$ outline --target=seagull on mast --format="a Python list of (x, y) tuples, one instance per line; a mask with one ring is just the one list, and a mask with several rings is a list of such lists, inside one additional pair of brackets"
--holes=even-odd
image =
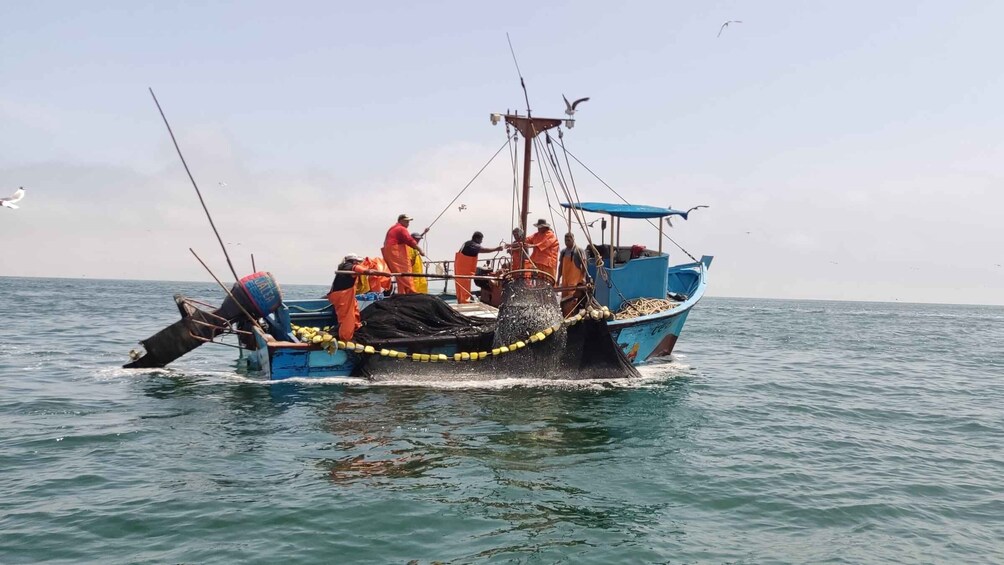
[(577, 105), (590, 99), (589, 97), (580, 98), (571, 103), (570, 103), (565, 95), (562, 95), (566, 106), (565, 114), (571, 117), (574, 116), (576, 109)]
[(23, 198), (25, 194), (25, 190), (23, 187), (19, 187), (19, 189), (12, 195), (8, 197), (4, 198), (0, 198), (0, 206), (15, 209), (20, 208), (15, 204)]
[(722, 24), (719, 31), (716, 37), (720, 37), (723, 31), (732, 23), (743, 23), (742, 21), (736, 20), (729, 20)]

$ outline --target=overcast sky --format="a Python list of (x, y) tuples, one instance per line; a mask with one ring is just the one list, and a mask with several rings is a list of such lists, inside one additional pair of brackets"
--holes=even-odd
[[(414, 228), (428, 225), (505, 140), (504, 129), (489, 124), (489, 113), (525, 107), (505, 34), (511, 35), (535, 115), (563, 117), (562, 97), (590, 96), (565, 139), (568, 149), (633, 203), (681, 208), (709, 204), (669, 232), (692, 255), (715, 255), (708, 294), (730, 296), (1004, 304), (1004, 117), (1003, 2), (608, 2), (529, 3), (114, 2), (0, 2), (0, 196), (28, 187), (19, 210), (0, 209), (0, 275), (185, 280), (208, 280), (187, 249), (193, 246), (222, 277), (226, 265), (146, 88), (154, 87), (241, 274), (250, 271), (250, 253), (282, 283), (328, 284), (338, 259), (348, 252), (377, 255), (387, 228), (401, 211), (415, 216)], [(430, 255), (447, 259), (477, 229), (493, 244), (508, 234), (511, 222), (512, 165), (504, 152), (429, 232)], [(583, 200), (617, 200), (580, 167), (572, 170)], [(657, 246), (657, 234), (645, 225), (625, 226), (622, 241)], [(531, 217), (550, 217), (537, 178)], [(687, 256), (670, 246), (674, 263)], [(738, 22), (716, 36), (726, 19)]]

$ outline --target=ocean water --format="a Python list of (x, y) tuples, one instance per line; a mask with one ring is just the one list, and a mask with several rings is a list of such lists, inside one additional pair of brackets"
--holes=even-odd
[[(1004, 307), (705, 298), (692, 313), (673, 358), (642, 368), (643, 379), (627, 383), (490, 382), (477, 385), (397, 383), (378, 386), (337, 381), (270, 384), (239, 376), (232, 348), (206, 346), (164, 371), (119, 369), (136, 341), (178, 318), (171, 298), (175, 291), (217, 303), (222, 293), (213, 284), (0, 278), (0, 519), (0, 563), (106, 563), (1004, 563)], [(286, 287), (288, 296), (317, 296), (323, 287)]]

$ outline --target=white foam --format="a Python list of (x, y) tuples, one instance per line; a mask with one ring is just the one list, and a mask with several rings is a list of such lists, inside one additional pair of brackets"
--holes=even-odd
[(445, 390), (530, 388), (553, 389), (574, 389), (647, 388), (692, 373), (693, 369), (689, 365), (670, 359), (659, 359), (637, 367), (640, 377), (628, 378), (570, 379), (509, 377), (484, 379), (482, 374), (474, 372), (460, 375), (454, 373), (393, 376), (374, 381), (358, 377), (337, 376), (325, 377), (296, 377), (278, 380), (271, 380), (232, 371), (209, 370), (202, 368), (158, 368), (128, 369), (120, 367), (111, 367), (99, 370), (94, 374), (98, 380), (137, 379), (159, 376), (216, 379), (268, 386), (290, 383), (327, 386), (336, 385), (366, 387), (422, 387)]

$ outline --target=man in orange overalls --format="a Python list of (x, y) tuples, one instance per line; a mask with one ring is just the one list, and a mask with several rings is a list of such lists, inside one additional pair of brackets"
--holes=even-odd
[[(479, 230), (472, 234), (472, 239), (466, 242), (455, 256), (455, 274), (473, 276), (476, 272), (478, 257), (479, 253), (488, 253), (500, 251), (503, 247), (486, 248), (481, 246), (484, 236)], [(472, 301), (471, 284), (473, 279), (467, 278), (456, 278), (455, 283), (458, 304), (463, 304)]]
[[(413, 219), (405, 214), (400, 214), (397, 221), (387, 232), (385, 239), (384, 246), (381, 250), (389, 269), (395, 273), (412, 273), (412, 263), (409, 257), (408, 248), (414, 249), (421, 256), (425, 256), (418, 244), (409, 231), (408, 227)], [(412, 277), (397, 277), (397, 294), (411, 294), (416, 293), (413, 282)], [(428, 232), (428, 227), (422, 232), (422, 236)]]
[[(589, 280), (586, 268), (586, 259), (582, 249), (575, 245), (574, 234), (566, 233), (564, 237), (565, 246), (561, 251), (559, 257), (560, 269), (556, 285), (570, 287), (581, 285)], [(580, 304), (585, 296), (585, 291), (581, 289), (562, 290), (561, 308), (564, 317), (568, 317)]]
[(530, 260), (537, 270), (549, 273), (553, 281), (556, 277), (559, 251), (560, 245), (553, 231), (545, 219), (540, 219), (534, 225), (538, 231), (526, 238), (526, 246), (532, 250)]
[[(335, 312), (339, 322), (338, 339), (345, 341), (350, 340), (357, 329), (361, 327), (360, 315), (355, 290), (357, 274), (339, 273), (335, 277), (327, 297)], [(361, 265), (362, 257), (355, 254), (349, 254), (344, 257), (343, 261), (338, 267), (338, 271), (349, 271), (363, 275), (369, 271)]]

